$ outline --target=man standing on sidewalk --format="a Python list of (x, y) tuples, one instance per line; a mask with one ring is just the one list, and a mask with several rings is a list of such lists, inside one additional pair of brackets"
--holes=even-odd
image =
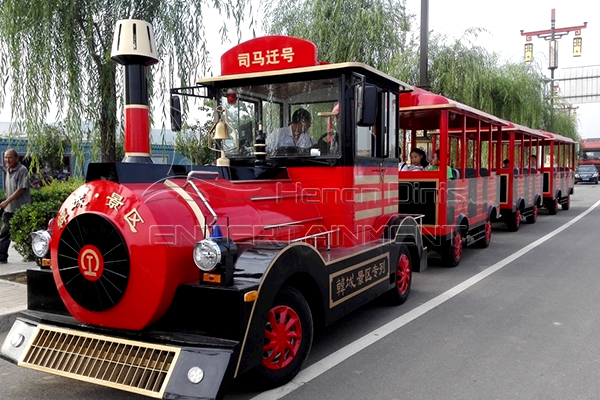
[(31, 203), (31, 196), (29, 186), (28, 172), (27, 168), (20, 163), (17, 152), (13, 149), (7, 149), (4, 154), (4, 162), (7, 167), (2, 167), (4, 175), (4, 187), (7, 198), (0, 203), (0, 208), (4, 210), (2, 217), (2, 225), (0, 229), (0, 263), (3, 264), (7, 263), (8, 257), (8, 251), (10, 244), (10, 221), (17, 209), (23, 205)]

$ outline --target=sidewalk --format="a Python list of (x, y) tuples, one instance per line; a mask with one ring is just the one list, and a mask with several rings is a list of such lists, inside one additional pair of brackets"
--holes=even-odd
[[(12, 325), (18, 312), (26, 308), (27, 300), (27, 285), (13, 282), (11, 282), (0, 278), (0, 332), (8, 331)], [(8, 264), (0, 264), (0, 275), (8, 275), (25, 271), (32, 268), (38, 268), (35, 262), (26, 262), (22, 261), (22, 256), (15, 251), (11, 243), (9, 250)]]

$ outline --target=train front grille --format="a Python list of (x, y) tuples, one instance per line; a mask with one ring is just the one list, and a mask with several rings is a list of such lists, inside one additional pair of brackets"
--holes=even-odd
[(31, 344), (19, 365), (30, 368), (58, 375), (154, 397), (161, 398), (179, 355), (178, 348), (120, 339), (48, 326), (39, 325)]

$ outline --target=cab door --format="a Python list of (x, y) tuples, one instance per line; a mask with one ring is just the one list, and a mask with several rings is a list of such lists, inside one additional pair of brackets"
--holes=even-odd
[[(355, 127), (354, 153), (354, 185), (355, 195), (354, 212), (355, 232), (364, 232), (365, 236), (373, 238), (381, 235), (381, 228), (386, 223), (390, 216), (396, 214), (398, 209), (398, 174), (397, 170), (398, 160), (398, 93), (377, 88), (377, 110), (375, 124), (368, 126), (362, 126), (357, 123)], [(360, 110), (355, 110), (357, 115)]]

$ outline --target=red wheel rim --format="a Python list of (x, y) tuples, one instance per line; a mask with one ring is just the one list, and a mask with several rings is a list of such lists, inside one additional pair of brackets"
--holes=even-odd
[(485, 228), (485, 242), (488, 243), (491, 241), (492, 230), (492, 226), (491, 221), (486, 221)]
[(532, 212), (533, 220), (536, 220), (537, 219), (538, 211), (537, 205), (534, 205), (533, 208)]
[(559, 205), (559, 202), (557, 197), (554, 201), (554, 209), (557, 210)]
[(521, 214), (520, 210), (517, 210), (515, 213), (515, 226), (518, 227), (520, 226), (521, 220)]
[(295, 358), (298, 353), (302, 338), (302, 327), (297, 313), (291, 308), (287, 306), (281, 305), (272, 308), (268, 314), (264, 337), (262, 366), (270, 370), (281, 370), (290, 364)]
[(401, 254), (398, 261), (397, 274), (397, 288), (399, 293), (404, 294), (408, 289), (410, 283), (411, 275), (411, 267), (409, 257), (405, 254)]
[(455, 260), (460, 260), (460, 259), (462, 255), (462, 237), (460, 232), (456, 232), (456, 233), (453, 240), (453, 251)]
[(568, 196), (567, 199), (566, 205), (569, 207), (570, 207), (570, 196)]

